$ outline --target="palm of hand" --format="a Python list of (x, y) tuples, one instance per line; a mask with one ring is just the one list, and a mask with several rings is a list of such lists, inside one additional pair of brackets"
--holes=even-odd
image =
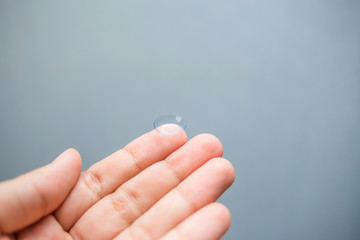
[(200, 135), (187, 142), (185, 133), (170, 137), (160, 135), (153, 131), (138, 138), (125, 147), (92, 166), (86, 171), (80, 174), (81, 158), (75, 150), (69, 150), (60, 155), (52, 164), (10, 181), (0, 184), (0, 240), (14, 237), (21, 239), (162, 239), (219, 239), (230, 225), (230, 214), (224, 206), (214, 202), (234, 181), (234, 171), (230, 163), (222, 158), (222, 145), (216, 138), (207, 134)]

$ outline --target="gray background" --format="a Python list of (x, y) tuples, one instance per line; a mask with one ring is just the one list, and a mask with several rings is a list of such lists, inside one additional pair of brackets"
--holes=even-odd
[(84, 169), (123, 146), (131, 140), (152, 128), (152, 121), (159, 115), (170, 113), (180, 114), (188, 120), (188, 136), (192, 137), (199, 133), (208, 132), (217, 135), (223, 142), (226, 158), (233, 162), (238, 179), (219, 201), (230, 207), (233, 217), (232, 227), (224, 239), (315, 239), (360, 239), (360, 49), (360, 1), (352, 0), (338, 1), (330, 0), (280, 1), (140, 1), (0, 1), (0, 181), (48, 163), (68, 147), (74, 147), (82, 153)]

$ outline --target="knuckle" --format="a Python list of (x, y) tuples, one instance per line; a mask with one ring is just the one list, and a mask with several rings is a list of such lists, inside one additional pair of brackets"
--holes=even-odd
[(136, 193), (123, 187), (122, 187), (117, 190), (117, 191), (110, 195), (111, 197), (111, 202), (113, 206), (113, 207), (119, 214), (121, 218), (122, 219), (129, 225), (133, 223), (135, 219), (143, 213), (143, 212), (138, 202)]
[(104, 194), (102, 185), (101, 180), (101, 179), (98, 174), (95, 173), (97, 172), (92, 171), (89, 169), (81, 174), (81, 178), (84, 183), (91, 192), (99, 198), (103, 197)]

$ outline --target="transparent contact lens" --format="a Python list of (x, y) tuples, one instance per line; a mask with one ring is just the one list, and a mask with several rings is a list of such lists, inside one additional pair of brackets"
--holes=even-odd
[(170, 136), (176, 135), (186, 129), (187, 123), (181, 116), (177, 115), (173, 115), (169, 114), (171, 115), (166, 115), (156, 118), (153, 124), (155, 130), (156, 129), (160, 134)]

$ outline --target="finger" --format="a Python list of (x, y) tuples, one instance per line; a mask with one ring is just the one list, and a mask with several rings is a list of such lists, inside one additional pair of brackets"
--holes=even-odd
[(29, 240), (50, 239), (54, 239), (71, 240), (73, 239), (68, 232), (65, 232), (62, 227), (53, 215), (48, 215), (35, 224), (20, 231), (20, 232), (16, 233), (16, 239), (19, 240)]
[(81, 170), (81, 158), (78, 152), (72, 148), (63, 153), (54, 161), (50, 164), (46, 166), (21, 176), (15, 179), (4, 182), (0, 184), (0, 206), (2, 206), (0, 213), (0, 232), (6, 233), (10, 233), (20, 229), (36, 221), (56, 209), (66, 197), (76, 182)]
[(85, 211), (91, 207), (95, 203), (103, 197), (112, 192), (122, 184), (152, 164), (166, 158), (167, 156), (180, 147), (188, 140), (184, 131), (176, 136), (165, 136), (160, 134), (154, 130), (136, 139), (124, 148), (114, 153), (103, 160), (95, 164), (82, 174), (69, 196), (59, 209), (54, 214), (65, 230), (69, 230)]
[[(120, 232), (130, 225), (133, 221), (145, 212), (163, 196), (168, 192), (175, 187), (186, 177), (205, 162), (210, 159), (221, 156), (223, 152), (221, 143), (217, 138), (209, 134), (202, 134), (192, 139), (179, 149), (165, 159), (149, 167), (139, 174), (122, 185), (113, 193), (107, 196), (92, 207), (83, 215), (70, 231), (72, 235), (80, 239), (109, 239), (114, 237)], [(97, 224), (101, 221), (101, 225)]]
[(161, 238), (161, 240), (181, 240), (185, 239), (190, 240), (196, 240), (200, 239), (205, 240), (218, 240), (223, 236), (230, 226), (231, 222), (231, 216), (229, 210), (223, 205), (219, 203), (212, 203), (202, 208), (186, 219)]
[(234, 170), (231, 164), (227, 160), (219, 158), (211, 159), (193, 173), (174, 189), (161, 199), (143, 215), (139, 218), (130, 226), (118, 235), (115, 239), (119, 240), (126, 239), (158, 239), (171, 229), (202, 207), (214, 201), (231, 185), (234, 180)]

